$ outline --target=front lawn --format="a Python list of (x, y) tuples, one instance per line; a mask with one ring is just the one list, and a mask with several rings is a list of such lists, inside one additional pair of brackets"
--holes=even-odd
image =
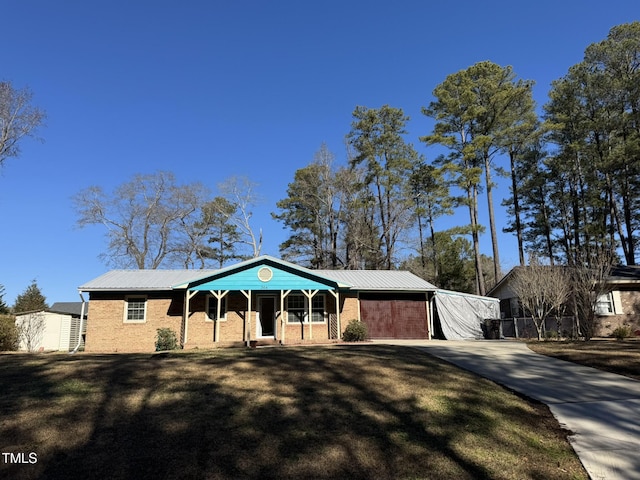
[(640, 380), (640, 341), (633, 339), (622, 340), (604, 339), (598, 339), (586, 342), (582, 341), (560, 342), (553, 341), (541, 342), (529, 342), (528, 346), (535, 352), (614, 373), (626, 376)]
[(525, 400), (496, 385), (411, 348), (380, 345), (351, 345), (347, 346), (247, 349), (144, 355), (51, 354), (47, 355), (0, 355), (0, 452), (37, 454), (37, 463), (8, 463), (0, 457), (0, 478), (227, 479), (339, 478), (362, 479), (543, 479), (587, 479), (585, 472), (558, 425), (545, 407)]

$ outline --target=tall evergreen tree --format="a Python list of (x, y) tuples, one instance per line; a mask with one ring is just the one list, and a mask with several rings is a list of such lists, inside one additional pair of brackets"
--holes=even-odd
[(640, 134), (640, 22), (619, 25), (611, 29), (606, 39), (601, 42), (590, 45), (585, 52), (584, 63), (590, 73), (590, 81), (586, 86), (591, 92), (588, 97), (597, 99), (594, 110), (593, 121), (593, 142), (598, 158), (602, 165), (611, 225), (610, 233), (616, 232), (623, 250), (627, 265), (636, 264), (636, 254), (637, 232), (640, 226), (640, 219), (635, 214), (640, 206)]
[(494, 277), (501, 278), (499, 253), (493, 201), (493, 184), (494, 156), (500, 152), (515, 146), (515, 138), (521, 136), (522, 126), (529, 122), (532, 108), (531, 91), (532, 81), (516, 80), (512, 67), (502, 67), (486, 60), (449, 76), (434, 91), (435, 101), (431, 102), (428, 108), (423, 108), (423, 113), (436, 119), (435, 133), (420, 138), (428, 144), (440, 143), (450, 148), (452, 153), (447, 162), (456, 173), (457, 183), (466, 191), (476, 256), (479, 293), (484, 294), (483, 276), (480, 265), (477, 194), (480, 187), (478, 171), (484, 173), (486, 194), (493, 253)]
[(5, 288), (4, 286), (0, 284), (0, 315), (7, 314), (9, 313), (9, 308), (5, 302), (4, 298), (5, 292)]
[(248, 258), (237, 251), (237, 247), (240, 242), (240, 234), (236, 224), (231, 220), (237, 212), (237, 206), (225, 198), (218, 196), (204, 206), (202, 210), (203, 219), (201, 223), (202, 227), (206, 229), (208, 246), (204, 250), (204, 256), (215, 261), (218, 267), (221, 268), (230, 260), (242, 260)]
[(342, 216), (344, 249), (345, 260), (344, 264), (346, 269), (377, 269), (384, 264), (381, 228), (376, 217), (376, 200), (371, 189), (367, 188), (366, 173), (364, 167), (353, 167), (340, 174), (342, 188), (345, 193), (345, 210)]
[(439, 265), (437, 254), (439, 250), (434, 224), (436, 219), (444, 215), (451, 215), (453, 211), (453, 199), (450, 195), (448, 184), (444, 177), (443, 170), (422, 160), (413, 166), (409, 181), (409, 195), (415, 200), (415, 215), (419, 229), (420, 256), (422, 267), (425, 268), (425, 253), (423, 235), (422, 220), (426, 221), (429, 231), (429, 240), (431, 248), (430, 260), (434, 270), (433, 284), (439, 285)]
[(288, 197), (277, 202), (278, 213), (272, 213), (273, 218), (280, 220), (292, 233), (280, 246), (280, 250), (284, 258), (304, 263), (313, 268), (337, 268), (347, 266), (348, 262), (345, 247), (347, 241), (342, 231), (348, 220), (347, 208), (355, 208), (351, 193), (357, 184), (354, 172), (333, 166), (335, 157), (325, 144), (322, 144), (312, 163), (296, 171), (293, 182), (287, 188)]
[(457, 200), (468, 207), (470, 220), (469, 226), (473, 247), (476, 283), (474, 292), (482, 295), (485, 293), (484, 276), (482, 270), (479, 241), (479, 233), (482, 228), (478, 220), (478, 193), (481, 188), (481, 179), (482, 169), (471, 143), (474, 137), (473, 124), (473, 117), (467, 113), (468, 107), (472, 100), (470, 92), (471, 83), (465, 75), (449, 75), (443, 83), (437, 86), (433, 92), (436, 100), (430, 103), (428, 108), (423, 107), (422, 113), (435, 119), (436, 123), (432, 134), (419, 138), (428, 145), (441, 144), (447, 146), (451, 151), (450, 155), (440, 157), (435, 161), (444, 166), (453, 183), (463, 191), (465, 195)]
[(409, 119), (400, 109), (385, 105), (378, 109), (373, 109), (360, 106), (354, 110), (351, 128), (347, 138), (355, 153), (350, 163), (352, 167), (364, 165), (365, 181), (376, 201), (375, 217), (380, 229), (381, 264), (377, 267), (390, 269), (394, 266), (397, 246), (408, 226), (409, 218), (409, 200), (406, 196), (404, 186), (411, 167), (418, 160), (418, 156), (412, 145), (405, 141), (406, 125)]
[[(507, 122), (500, 139), (502, 150), (509, 155), (509, 173), (511, 180), (511, 197), (504, 203), (508, 206), (513, 219), (511, 230), (516, 235), (520, 265), (525, 266), (524, 245), (524, 227), (522, 215), (522, 209), (521, 190), (523, 182), (529, 173), (537, 167), (539, 144), (541, 133), (533, 99), (530, 92), (523, 90), (514, 96), (510, 110), (512, 122)], [(528, 164), (533, 160), (533, 165)]]
[(14, 313), (26, 312), (40, 310), (44, 310), (48, 308), (48, 304), (37, 283), (34, 279), (31, 284), (26, 288), (24, 292), (18, 295), (14, 304), (13, 309)]
[(612, 28), (606, 40), (589, 46), (586, 50), (584, 60), (570, 68), (567, 75), (553, 83), (549, 101), (545, 108), (545, 116), (549, 132), (548, 138), (557, 148), (550, 160), (554, 171), (555, 211), (561, 212), (565, 205), (571, 205), (557, 226), (561, 235), (566, 257), (573, 264), (580, 258), (592, 256), (596, 252), (617, 245), (622, 247), (626, 263), (632, 265), (636, 263), (636, 247), (640, 221), (635, 213), (640, 205), (640, 84), (640, 21)]

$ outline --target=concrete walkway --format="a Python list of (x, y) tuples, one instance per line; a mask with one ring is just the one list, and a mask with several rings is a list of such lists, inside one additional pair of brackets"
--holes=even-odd
[(585, 468), (593, 480), (628, 479), (640, 479), (640, 381), (533, 353), (524, 343), (504, 340), (456, 341), (407, 341), (399, 340), (378, 342), (417, 347), (437, 357), (480, 375), (526, 396), (547, 404), (561, 425), (573, 433), (568, 438)]

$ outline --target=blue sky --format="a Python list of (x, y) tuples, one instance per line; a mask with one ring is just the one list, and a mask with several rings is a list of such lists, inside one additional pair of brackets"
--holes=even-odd
[[(432, 122), (419, 111), (432, 100), (432, 90), (448, 75), (483, 60), (511, 66), (520, 78), (536, 80), (534, 95), (540, 107), (546, 101), (549, 84), (582, 59), (585, 47), (606, 37), (612, 26), (640, 19), (638, 0), (611, 0), (605, 3), (590, 0), (518, 2), (461, 0), (452, 2), (350, 0), (313, 2), (294, 1), (96, 0), (3, 0), (2, 13), (3, 48), (0, 77), (18, 88), (28, 86), (34, 93), (33, 103), (48, 111), (47, 125), (40, 132), (43, 144), (29, 139), (22, 143), (22, 157), (8, 160), (0, 175), (0, 284), (5, 285), (5, 300), (9, 305), (35, 278), (49, 302), (79, 300), (76, 287), (109, 270), (97, 257), (105, 248), (104, 232), (98, 227), (78, 229), (71, 197), (83, 188), (98, 184), (109, 191), (138, 173), (172, 170), (180, 182), (202, 181), (211, 188), (232, 175), (245, 175), (256, 182), (264, 203), (254, 211), (255, 227), (264, 229), (264, 253), (278, 256), (278, 246), (287, 236), (281, 225), (270, 218), (276, 202), (284, 197), (295, 170), (308, 164), (324, 141), (340, 163), (345, 162), (344, 137), (349, 132), (352, 110), (358, 105), (376, 108), (386, 104), (403, 109), (410, 116), (408, 140), (430, 160), (439, 152), (418, 142), (418, 137), (431, 132)], [(501, 260), (505, 269), (517, 263), (516, 243), (512, 235), (500, 235)], [(463, 210), (447, 222), (457, 224), (469, 223)], [(490, 241), (486, 233), (481, 240), (483, 251), (490, 253)], [(497, 193), (497, 203), (507, 193), (505, 184)], [(501, 208), (499, 229), (505, 222)]]

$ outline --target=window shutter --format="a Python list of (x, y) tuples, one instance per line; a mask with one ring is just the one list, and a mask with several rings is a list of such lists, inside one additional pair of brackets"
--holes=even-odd
[(616, 290), (612, 291), (612, 292), (614, 311), (614, 313), (619, 315), (624, 313), (623, 311), (620, 293), (620, 291)]

